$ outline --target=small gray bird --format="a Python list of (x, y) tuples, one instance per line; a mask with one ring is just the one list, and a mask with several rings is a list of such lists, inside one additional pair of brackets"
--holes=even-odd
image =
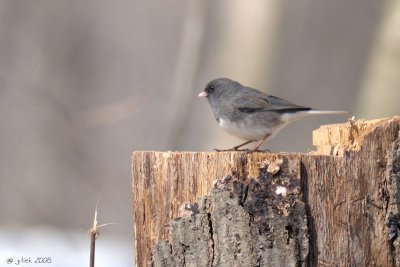
[(244, 86), (237, 82), (226, 78), (219, 78), (209, 82), (204, 90), (198, 96), (207, 98), (219, 126), (229, 133), (247, 141), (228, 150), (235, 150), (249, 143), (259, 141), (254, 150), (258, 150), (259, 148), (266, 139), (273, 136), (289, 123), (311, 114), (350, 114), (345, 111), (330, 111), (314, 110), (308, 107), (296, 105), (286, 100), (273, 96), (265, 94), (257, 90)]

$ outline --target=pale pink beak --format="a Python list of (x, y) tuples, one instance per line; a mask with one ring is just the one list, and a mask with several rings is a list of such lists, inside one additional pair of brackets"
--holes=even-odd
[(208, 95), (209, 94), (205, 91), (203, 91), (197, 96), (200, 97), (207, 97)]

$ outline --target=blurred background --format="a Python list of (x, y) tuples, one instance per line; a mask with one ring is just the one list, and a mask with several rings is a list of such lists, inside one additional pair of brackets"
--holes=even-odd
[[(89, 231), (98, 199), (98, 223), (118, 223), (100, 228), (96, 266), (133, 266), (133, 252), (130, 155), (135, 150), (171, 150), (208, 151), (214, 148), (228, 148), (242, 142), (222, 131), (217, 125), (206, 100), (196, 98), (207, 82), (218, 77), (228, 77), (247, 85), (302, 105), (325, 109), (349, 110), (358, 118), (372, 119), (400, 114), (400, 1), (352, 0), (327, 1), (313, 0), (257, 0), (245, 2), (238, 0), (207, 1), (203, 0), (141, 1), (136, 0), (106, 1), (43, 0), (39, 1), (1, 0), (0, 8), (0, 266), (6, 266), (6, 260), (24, 257), (52, 257), (52, 266), (87, 266), (89, 258)], [(312, 149), (311, 131), (324, 124), (345, 122), (347, 118), (340, 116), (315, 116), (293, 123), (264, 145), (272, 151), (305, 152)]]

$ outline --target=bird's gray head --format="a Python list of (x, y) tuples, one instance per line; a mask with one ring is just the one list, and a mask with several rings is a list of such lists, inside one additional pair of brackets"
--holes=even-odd
[(226, 98), (230, 96), (235, 94), (242, 86), (242, 85), (235, 81), (231, 80), (227, 78), (218, 78), (209, 82), (206, 86), (204, 90), (197, 96), (202, 97), (206, 97), (211, 105), (212, 106), (222, 98)]

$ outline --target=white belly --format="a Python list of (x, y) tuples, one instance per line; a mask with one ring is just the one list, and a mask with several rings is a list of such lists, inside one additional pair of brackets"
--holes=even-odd
[(220, 118), (219, 122), (219, 126), (227, 132), (232, 135), (244, 140), (252, 141), (256, 141), (261, 140), (264, 136), (268, 134), (268, 135), (272, 136), (278, 132), (282, 128), (286, 125), (286, 123), (282, 124), (272, 127), (264, 127), (266, 126), (260, 127), (261, 126), (255, 127), (250, 127), (250, 123), (246, 123), (246, 121), (242, 121), (237, 123), (233, 123), (227, 120)]

